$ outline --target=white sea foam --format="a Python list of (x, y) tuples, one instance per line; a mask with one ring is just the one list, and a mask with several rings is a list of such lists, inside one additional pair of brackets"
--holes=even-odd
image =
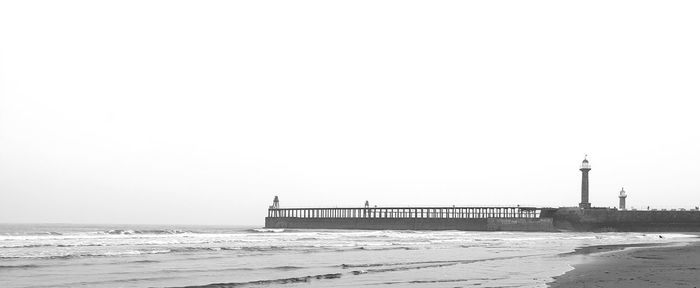
[(271, 229), (261, 228), (259, 229), (252, 229), (250, 230), (254, 232), (267, 233), (280, 233), (285, 231), (285, 229)]

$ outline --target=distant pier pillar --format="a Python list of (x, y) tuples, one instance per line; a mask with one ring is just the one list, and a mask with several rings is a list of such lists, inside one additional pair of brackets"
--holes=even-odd
[(626, 198), (627, 196), (625, 191), (623, 187), (619, 194), (619, 209), (622, 210), (626, 210)]
[(579, 203), (579, 208), (591, 208), (591, 204), (589, 202), (589, 179), (588, 174), (591, 169), (591, 167), (587, 159), (587, 154), (582, 163), (580, 169), (582, 173), (581, 197), (581, 203)]

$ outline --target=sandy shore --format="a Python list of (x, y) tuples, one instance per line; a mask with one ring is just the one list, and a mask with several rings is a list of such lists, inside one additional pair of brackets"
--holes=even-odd
[[(700, 243), (695, 242), (684, 244), (677, 244), (682, 246), (665, 246), (643, 247), (646, 245), (617, 245), (595, 246), (582, 248), (572, 253), (576, 257), (581, 257), (582, 264), (574, 265), (575, 269), (555, 278), (554, 282), (550, 283), (548, 287), (556, 288), (563, 287), (689, 287), (700, 287)], [(636, 247), (636, 248), (620, 251), (627, 247)], [(621, 250), (616, 252), (610, 251)]]

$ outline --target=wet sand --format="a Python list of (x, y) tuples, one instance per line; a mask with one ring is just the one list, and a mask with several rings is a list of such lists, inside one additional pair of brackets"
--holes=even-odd
[[(661, 246), (643, 247), (649, 245), (610, 245), (585, 247), (569, 254), (568, 256), (581, 257), (582, 264), (574, 265), (575, 269), (555, 278), (555, 282), (549, 283), (548, 287), (557, 288), (562, 287), (618, 287), (622, 288), (631, 287), (700, 287), (700, 243), (695, 242)], [(623, 251), (626, 247), (633, 247)]]

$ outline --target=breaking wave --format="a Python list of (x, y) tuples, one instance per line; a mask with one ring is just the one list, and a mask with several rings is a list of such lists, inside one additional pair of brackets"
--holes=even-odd
[(419, 248), (417, 247), (406, 247), (402, 246), (384, 247), (375, 247), (364, 246), (355, 248), (353, 249), (358, 250), (379, 251), (396, 250), (419, 250)]
[(59, 236), (64, 234), (58, 232), (52, 231), (44, 231), (42, 232), (30, 232), (10, 233), (0, 233), (0, 239), (7, 237), (31, 236)]
[(39, 267), (39, 265), (34, 265), (29, 264), (25, 265), (0, 265), (0, 270), (9, 269), (26, 269)]
[(276, 279), (268, 280), (261, 280), (245, 282), (218, 283), (209, 284), (196, 286), (184, 286), (187, 288), (225, 288), (246, 286), (253, 285), (262, 285), (279, 284), (302, 283), (306, 283), (311, 281), (315, 279), (317, 280), (324, 279), (334, 279), (342, 277), (342, 273), (330, 273), (328, 274), (323, 274), (308, 276), (285, 278)]
[(118, 229), (108, 230), (99, 232), (103, 234), (116, 235), (137, 235), (152, 234), (154, 235), (171, 234), (198, 233), (199, 232), (185, 230), (175, 229), (165, 229), (143, 230), (139, 230)]
[[(131, 261), (127, 263), (158, 263), (162, 261), (152, 260), (137, 260), (135, 261)], [(116, 264), (120, 264), (122, 263), (118, 263)]]
[(51, 244), (21, 244), (19, 245), (0, 245), (0, 248), (29, 248), (46, 247), (55, 246)]
[(260, 228), (256, 229), (250, 229), (246, 230), (246, 232), (259, 233), (278, 233), (285, 232), (285, 229), (273, 229), (263, 228)]
[[(431, 280), (422, 280), (402, 281), (388, 282), (380, 283), (383, 285), (404, 284), (426, 284), (443, 283), (447, 283), (470, 282), (477, 282), (477, 283), (481, 282), (506, 279), (504, 278), (470, 278), (466, 279), (453, 279)], [(481, 284), (476, 284), (479, 285)]]
[(428, 261), (401, 262), (387, 263), (374, 263), (352, 264), (341, 264), (340, 267), (344, 269), (353, 268), (381, 267), (386, 266), (396, 266), (417, 265), (421, 265), (425, 264), (429, 265), (452, 264), (467, 264), (471, 263), (488, 261), (501, 260), (513, 259), (529, 257), (535, 256), (539, 256), (539, 254), (534, 255), (515, 256), (503, 257), (497, 257), (481, 259), (450, 260)]
[[(108, 246), (107, 244), (101, 243), (77, 243), (75, 244), (27, 244), (21, 245), (23, 244), (17, 245), (0, 245), (0, 248), (28, 248), (49, 247), (57, 247), (61, 248), (74, 247), (89, 247), (104, 246)], [(124, 245), (132, 245), (130, 244), (121, 244)], [(115, 246), (120, 246), (118, 245), (112, 245)]]
[(46, 256), (44, 255), (34, 255), (12, 256), (0, 256), (0, 259), (41, 259), (46, 260), (69, 259), (75, 258), (96, 257), (123, 256), (130, 256), (148, 254), (160, 254), (173, 252), (169, 249), (163, 249), (161, 250), (140, 250), (118, 251), (116, 252), (112, 251), (108, 251), (100, 253), (83, 253), (67, 254)]
[[(146, 249), (119, 251), (111, 251), (84, 253), (70, 253), (59, 255), (49, 255), (39, 254), (37, 255), (31, 254), (19, 256), (0, 256), (0, 259), (67, 259), (76, 258), (99, 257), (109, 257), (132, 256), (150, 254), (185, 253), (205, 251), (234, 251), (257, 252), (271, 252), (285, 250), (304, 252), (315, 252), (308, 249), (310, 247), (298, 246), (263, 246), (257, 247), (253, 246), (243, 247), (208, 247), (204, 246), (202, 247), (193, 246), (189, 247), (164, 247), (164, 249)], [(76, 245), (78, 246), (103, 246), (105, 245)], [(75, 245), (66, 245), (66, 247), (74, 247)], [(61, 247), (60, 245), (56, 246), (50, 245), (45, 246)]]

